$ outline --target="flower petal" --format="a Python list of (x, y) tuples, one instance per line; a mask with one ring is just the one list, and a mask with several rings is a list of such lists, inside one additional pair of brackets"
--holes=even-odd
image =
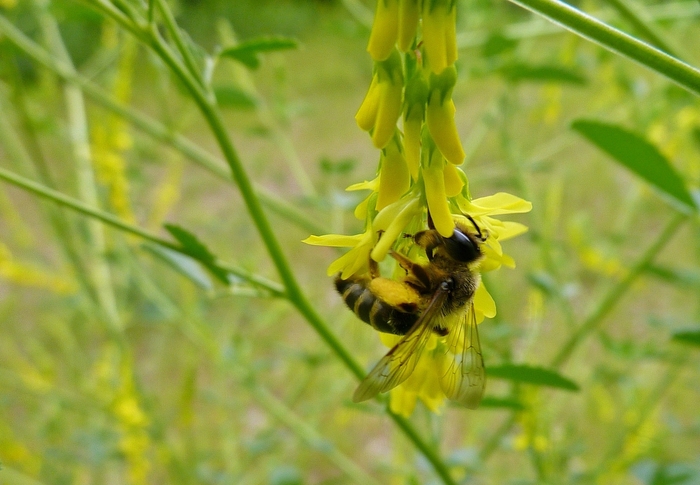
[(399, 5), (398, 0), (378, 0), (374, 20), (367, 49), (374, 60), (378, 61), (385, 60), (391, 53), (397, 40), (399, 24), (398, 25)]
[(524, 213), (529, 212), (532, 208), (532, 203), (508, 193), (500, 192), (493, 195), (476, 199), (468, 203), (468, 207), (462, 211), (473, 216), (482, 215), (497, 215), (513, 213)]
[(418, 198), (413, 198), (401, 211), (393, 220), (383, 232), (381, 237), (371, 252), (371, 256), (374, 261), (382, 261), (396, 240), (404, 229), (411, 221), (415, 217), (419, 214), (420, 206)]
[(329, 234), (320, 236), (312, 235), (301, 241), (304, 243), (311, 245), (334, 247), (354, 247), (361, 241), (365, 234), (349, 235), (343, 235)]
[(431, 217), (436, 230), (444, 237), (451, 237), (454, 231), (455, 226), (453, 217), (449, 209), (445, 188), (443, 169), (440, 167), (435, 167), (434, 164), (429, 167), (423, 167), (423, 177), (427, 202)]
[(495, 317), (497, 312), (495, 302), (483, 283), (478, 286), (474, 296), (474, 300), (473, 301), (478, 324), (483, 321), (484, 317), (491, 318)]

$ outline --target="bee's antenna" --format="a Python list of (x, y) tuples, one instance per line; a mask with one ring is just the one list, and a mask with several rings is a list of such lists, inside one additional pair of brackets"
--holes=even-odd
[(472, 216), (468, 214), (462, 213), (472, 224), (476, 230), (477, 232), (477, 236), (478, 236), (480, 240), (484, 241), (486, 240), (488, 236), (484, 236), (481, 229)]
[(430, 211), (428, 209), (427, 216), (427, 221), (429, 229), (434, 230), (435, 228)]

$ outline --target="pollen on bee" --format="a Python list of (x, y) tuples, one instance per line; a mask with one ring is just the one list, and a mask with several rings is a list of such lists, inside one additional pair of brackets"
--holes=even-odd
[(369, 287), (372, 293), (380, 298), (389, 305), (399, 308), (417, 308), (419, 304), (419, 295), (414, 289), (404, 283), (396, 281), (391, 279), (379, 277), (371, 280)]

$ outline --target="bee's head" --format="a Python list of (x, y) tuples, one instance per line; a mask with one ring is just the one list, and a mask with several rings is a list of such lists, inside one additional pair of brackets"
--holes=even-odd
[(464, 263), (471, 263), (481, 258), (483, 254), (480, 248), (481, 244), (485, 242), (488, 236), (485, 231), (482, 231), (473, 218), (465, 213), (465, 216), (471, 223), (474, 227), (475, 231), (470, 230), (463, 224), (456, 222), (455, 228), (451, 237), (444, 237), (439, 235), (435, 229), (430, 213), (428, 213), (428, 225), (435, 238), (435, 242), (432, 244), (428, 243), (425, 247), (429, 258), (431, 261), (435, 256), (434, 250), (439, 249), (451, 259), (457, 262)]
[(480, 233), (477, 235), (471, 234), (463, 228), (457, 225), (452, 236), (448, 238), (442, 238), (445, 250), (452, 259), (458, 262), (468, 263), (478, 260), (482, 255), (480, 248), (481, 241), (480, 237)]

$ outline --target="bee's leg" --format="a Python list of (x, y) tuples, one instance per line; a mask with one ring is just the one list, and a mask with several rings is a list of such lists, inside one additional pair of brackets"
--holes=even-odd
[(426, 290), (431, 287), (430, 278), (423, 267), (419, 264), (415, 263), (407, 257), (393, 250), (390, 250), (389, 254), (397, 261), (402, 268), (406, 271), (407, 275), (412, 275), (415, 281)]
[[(373, 260), (371, 256), (369, 256), (369, 267), (370, 277), (373, 279), (380, 277), (380, 273), (379, 266), (377, 262)], [(380, 229), (377, 233), (377, 242), (381, 239), (384, 231)]]
[(436, 230), (427, 230), (416, 233), (413, 237), (414, 241), (420, 246), (423, 247), (429, 260), (432, 261), (434, 256), (434, 249), (442, 244), (442, 240)]
[(373, 279), (377, 278), (381, 276), (378, 263), (370, 256), (369, 259), (369, 269), (370, 277)]

